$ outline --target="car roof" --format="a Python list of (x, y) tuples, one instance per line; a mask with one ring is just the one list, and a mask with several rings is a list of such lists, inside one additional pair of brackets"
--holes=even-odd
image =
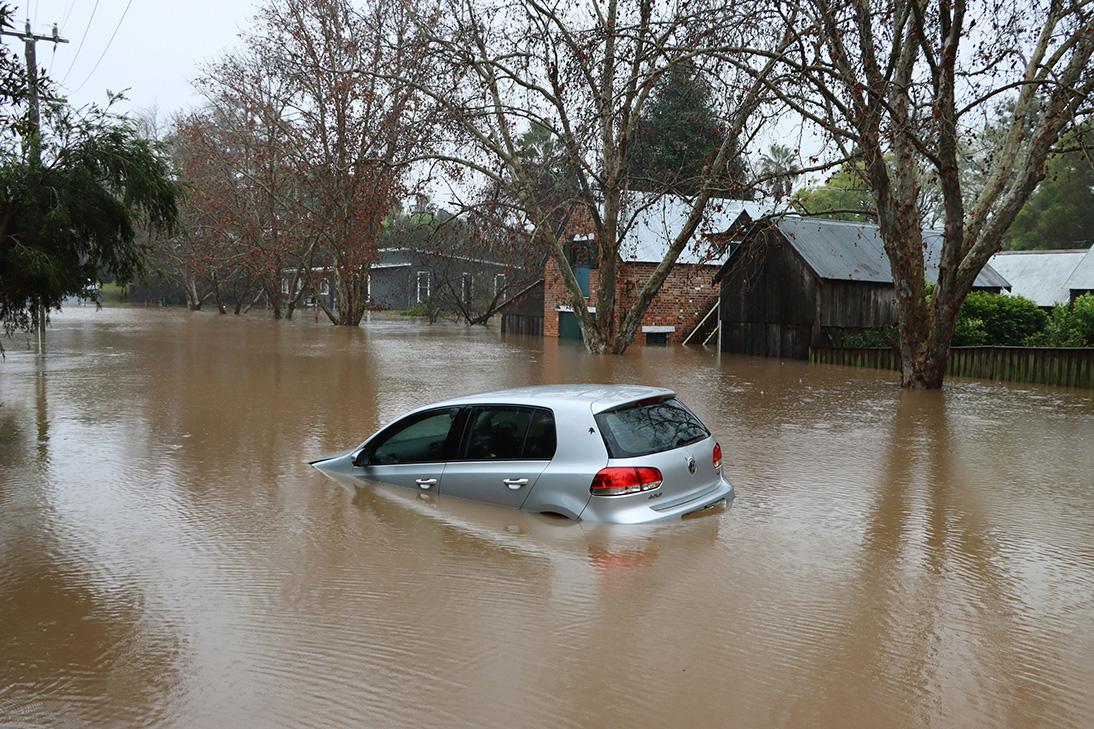
[(549, 407), (563, 402), (572, 404), (587, 403), (593, 412), (601, 412), (631, 402), (653, 397), (658, 398), (675, 396), (675, 392), (665, 388), (624, 384), (559, 384), (521, 387), (470, 395), (452, 399), (436, 405), (457, 405), (483, 403), (496, 404), (508, 404)]

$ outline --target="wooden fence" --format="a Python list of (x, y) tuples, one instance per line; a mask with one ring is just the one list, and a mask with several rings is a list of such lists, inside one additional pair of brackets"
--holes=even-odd
[[(947, 374), (953, 376), (1075, 387), (1094, 388), (1094, 348), (1051, 348), (982, 346), (978, 347), (953, 347), (950, 351)], [(818, 348), (810, 348), (809, 362), (893, 370), (900, 370), (899, 356), (890, 348)]]

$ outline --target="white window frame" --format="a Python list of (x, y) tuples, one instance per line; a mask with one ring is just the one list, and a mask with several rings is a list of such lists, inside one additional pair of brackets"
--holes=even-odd
[(290, 283), (288, 278), (283, 278), (281, 284), (281, 293), (288, 296), (290, 288)]
[[(497, 297), (500, 291), (504, 290), (504, 289), (507, 284), (507, 274), (501, 273), (499, 274), (495, 274), (493, 280), (494, 292), (494, 296)], [(499, 278), (501, 280), (501, 284), (499, 287)]]
[(372, 304), (371, 287), (371, 273), (368, 273), (366, 279), (366, 303)]
[(330, 294), (330, 283), (328, 279), (323, 279), (320, 284), (320, 294), (326, 296)]
[[(417, 303), (420, 304), (429, 299), (430, 295), (431, 278), (429, 270), (420, 270), (416, 272), (416, 283)], [(423, 287), (424, 289), (424, 297), (423, 294)]]

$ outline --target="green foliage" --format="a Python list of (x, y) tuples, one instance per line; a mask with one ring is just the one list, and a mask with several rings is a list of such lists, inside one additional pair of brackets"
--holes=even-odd
[[(654, 95), (638, 123), (629, 161), (630, 186), (634, 189), (645, 190), (669, 188), (685, 193), (694, 192), (705, 168), (712, 163), (723, 140), (723, 124), (711, 106), (711, 91), (698, 68), (692, 62), (682, 62), (672, 67), (655, 90)], [(716, 195), (731, 196), (739, 192), (738, 180), (742, 177), (742, 165), (738, 158), (729, 163), (726, 174), (716, 184)]]
[[(1084, 247), (1094, 240), (1094, 156), (1090, 149), (1080, 149), (1051, 156), (1046, 165), (1046, 175), (1015, 219), (1005, 238), (1005, 247), (1013, 249), (1051, 249)], [(1087, 147), (1094, 143), (1094, 124), (1088, 123), (1083, 129), (1086, 133), (1073, 134), (1060, 140), (1063, 147), (1083, 146), (1081, 136), (1085, 136)]]
[(1073, 323), (1073, 328), (1080, 346), (1094, 346), (1094, 294), (1086, 294), (1077, 298), (1073, 303), (1071, 311), (1071, 316)]
[[(954, 344), (958, 346), (980, 344), (1011, 346), (1020, 346), (1030, 337), (1043, 330), (1047, 320), (1047, 315), (1030, 300), (1023, 297), (991, 294), (986, 292), (972, 292), (966, 299), (961, 309), (954, 335)], [(959, 342), (959, 334), (968, 340)]]
[[(830, 219), (863, 222), (872, 222), (873, 216), (867, 213), (874, 210), (876, 206), (868, 185), (863, 175), (861, 164), (848, 164), (844, 165), (822, 185), (808, 187), (798, 191), (792, 197), (793, 207), (805, 213)], [(857, 210), (865, 211), (860, 214)]]
[(1044, 331), (1028, 338), (1026, 342), (1028, 346), (1088, 347), (1094, 346), (1094, 294), (1087, 294), (1077, 298), (1070, 307), (1063, 304), (1055, 305)]
[(951, 342), (951, 346), (978, 346), (988, 344), (989, 337), (984, 321), (978, 318), (962, 316), (957, 320)]
[(8, 331), (29, 325), (32, 307), (58, 308), (65, 297), (85, 294), (96, 279), (107, 275), (124, 284), (142, 273), (146, 246), (137, 240), (136, 226), (141, 221), (156, 229), (168, 230), (176, 223), (178, 187), (172, 178), (167, 156), (157, 144), (140, 137), (131, 121), (94, 106), (78, 116), (64, 105), (56, 104), (43, 109), (42, 162), (28, 157), (19, 134), (5, 136), (0, 154), (0, 189), (4, 190), (0, 244), (0, 318)]
[(899, 330), (895, 325), (889, 327), (864, 329), (844, 336), (839, 346), (850, 348), (865, 348), (890, 347), (899, 340)]

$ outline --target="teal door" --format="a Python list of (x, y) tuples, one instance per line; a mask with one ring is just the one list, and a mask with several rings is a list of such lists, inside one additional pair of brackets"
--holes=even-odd
[(577, 317), (573, 312), (559, 311), (559, 338), (566, 339), (582, 340), (582, 336)]

